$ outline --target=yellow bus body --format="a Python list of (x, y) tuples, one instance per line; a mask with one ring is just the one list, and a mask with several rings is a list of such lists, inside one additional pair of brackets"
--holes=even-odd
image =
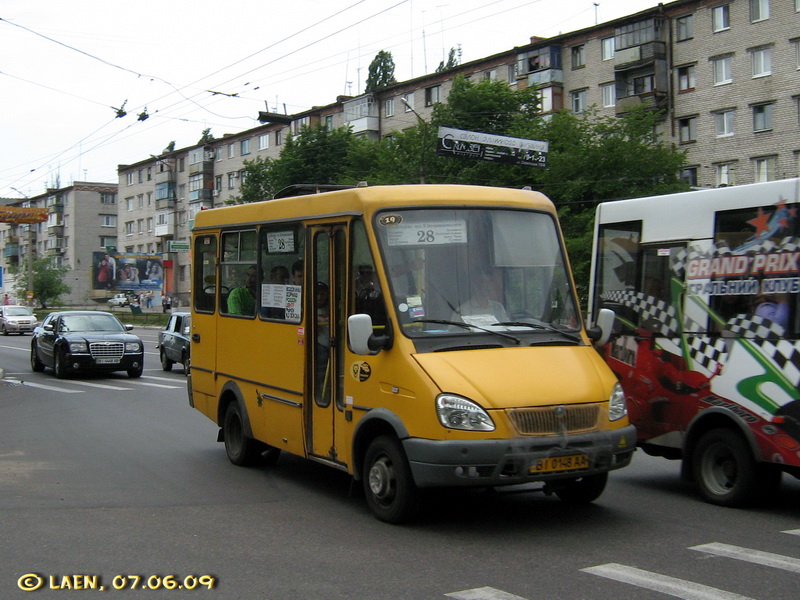
[[(555, 246), (544, 253), (564, 254), (553, 205), (544, 195), (532, 191), (464, 186), (417, 185), (362, 187), (201, 211), (195, 217), (190, 403), (221, 427), (220, 439), (236, 435), (235, 421), (226, 431), (226, 412), (232, 404), (238, 407), (244, 441), (260, 451), (283, 451), (329, 464), (364, 482), (371, 508), (382, 521), (399, 522), (414, 514), (417, 487), (497, 485), (542, 481), (565, 499), (595, 499), (608, 471), (629, 464), (636, 436), (625, 414), (610, 418), (610, 398), (621, 395), (616, 379), (590, 342), (576, 309), (572, 310), (573, 331), (568, 339), (554, 329), (548, 332), (536, 325), (476, 327), (426, 324), (436, 281), (456, 280), (457, 266), (394, 276), (393, 256), (424, 255), (430, 269), (450, 251), (466, 252), (482, 230), (464, 224), (473, 212), (481, 218), (498, 209), (511, 216), (485, 222), (507, 223), (532, 213), (553, 223)], [(375, 295), (384, 300), (387, 322), (373, 331), (384, 347), (358, 354), (348, 342), (350, 319), (357, 305), (357, 271), (363, 267), (354, 254), (373, 256)], [(261, 313), (244, 316), (226, 314), (225, 295), (231, 293), (224, 274), (246, 266), (251, 239), (257, 239)], [(306, 285), (282, 288), (267, 284), (267, 267), (281, 255), (277, 243), (282, 240), (302, 258)], [(490, 259), (477, 247), (472, 262), (494, 263), (505, 288), (512, 288), (512, 278), (537, 267), (496, 258), (506, 251), (500, 224), (495, 226)], [(274, 291), (301, 296), (301, 316), (291, 321), (272, 320), (264, 306)], [(419, 217), (430, 237), (441, 234), (451, 241), (425, 248), (409, 245), (413, 217)], [(331, 291), (331, 309), (315, 308), (308, 287), (313, 277), (324, 277)], [(564, 257), (566, 297), (548, 303), (575, 306), (572, 280)], [(321, 351), (318, 339), (324, 323), (325, 309), (330, 318), (330, 347)], [(437, 403), (443, 394), (457, 405), (442, 418)], [(397, 293), (400, 284), (412, 285), (425, 281), (425, 291)], [(444, 426), (443, 418), (466, 419), (453, 427)], [(505, 338), (484, 333), (484, 329), (503, 331)], [(399, 234), (395, 222), (410, 223)], [(387, 486), (381, 477), (399, 477)], [(530, 283), (532, 297), (542, 294)], [(428, 219), (428, 208), (440, 211)], [(230, 460), (243, 465), (238, 454)]]

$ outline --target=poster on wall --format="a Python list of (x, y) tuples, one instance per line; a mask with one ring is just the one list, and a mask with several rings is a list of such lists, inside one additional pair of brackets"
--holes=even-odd
[(163, 286), (164, 273), (163, 262), (163, 256), (159, 254), (141, 254), (110, 252), (93, 252), (92, 285), (93, 289), (103, 289), (119, 291), (134, 290), (161, 290)]

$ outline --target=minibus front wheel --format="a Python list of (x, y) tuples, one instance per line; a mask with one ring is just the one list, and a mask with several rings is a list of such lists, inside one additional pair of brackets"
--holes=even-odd
[(363, 474), (363, 486), (368, 505), (375, 516), (382, 521), (395, 524), (405, 522), (414, 517), (420, 508), (421, 496), (415, 483), (406, 457), (400, 443), (395, 437), (379, 436), (370, 443), (365, 455)]

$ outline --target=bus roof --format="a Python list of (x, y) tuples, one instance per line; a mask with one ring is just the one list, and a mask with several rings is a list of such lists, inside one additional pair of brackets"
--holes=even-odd
[(598, 205), (596, 213), (596, 225), (642, 220), (642, 243), (650, 242), (710, 238), (713, 234), (715, 212), (725, 210), (772, 205), (782, 200), (788, 203), (800, 203), (800, 179), (795, 178), (763, 183), (700, 190), (681, 193), (605, 202)]
[(401, 208), (416, 206), (453, 206), (466, 205), (537, 209), (555, 213), (553, 203), (541, 193), (527, 190), (493, 187), (461, 185), (420, 185), (357, 187), (336, 191), (290, 197), (205, 210), (196, 213), (193, 230), (206, 229), (224, 226), (303, 218), (318, 218), (347, 214), (370, 214), (378, 210), (394, 207)]

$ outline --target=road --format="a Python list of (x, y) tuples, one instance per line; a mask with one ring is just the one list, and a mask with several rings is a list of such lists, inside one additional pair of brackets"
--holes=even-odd
[[(389, 526), (374, 519), (347, 476), (311, 462), (283, 455), (275, 467), (239, 468), (228, 463), (214, 424), (188, 406), (182, 368), (161, 372), (155, 347), (156, 330), (136, 329), (146, 342), (145, 374), (133, 381), (125, 373), (57, 380), (50, 371), (31, 373), (28, 363), (29, 337), (0, 337), (0, 365), (6, 372), (6, 383), (0, 383), (0, 550), (0, 599), (98, 597), (97, 591), (77, 587), (104, 587), (104, 596), (290, 600), (594, 600), (690, 598), (696, 600), (795, 600), (800, 579), (800, 481), (786, 477), (779, 496), (769, 506), (741, 511), (704, 504), (679, 477), (679, 464), (637, 453), (631, 467), (614, 473), (605, 494), (593, 505), (576, 509), (538, 493), (435, 493), (418, 522), (408, 526)], [(128, 591), (160, 583), (162, 590)], [(24, 592), (19, 586), (40, 584), (38, 591)]]

